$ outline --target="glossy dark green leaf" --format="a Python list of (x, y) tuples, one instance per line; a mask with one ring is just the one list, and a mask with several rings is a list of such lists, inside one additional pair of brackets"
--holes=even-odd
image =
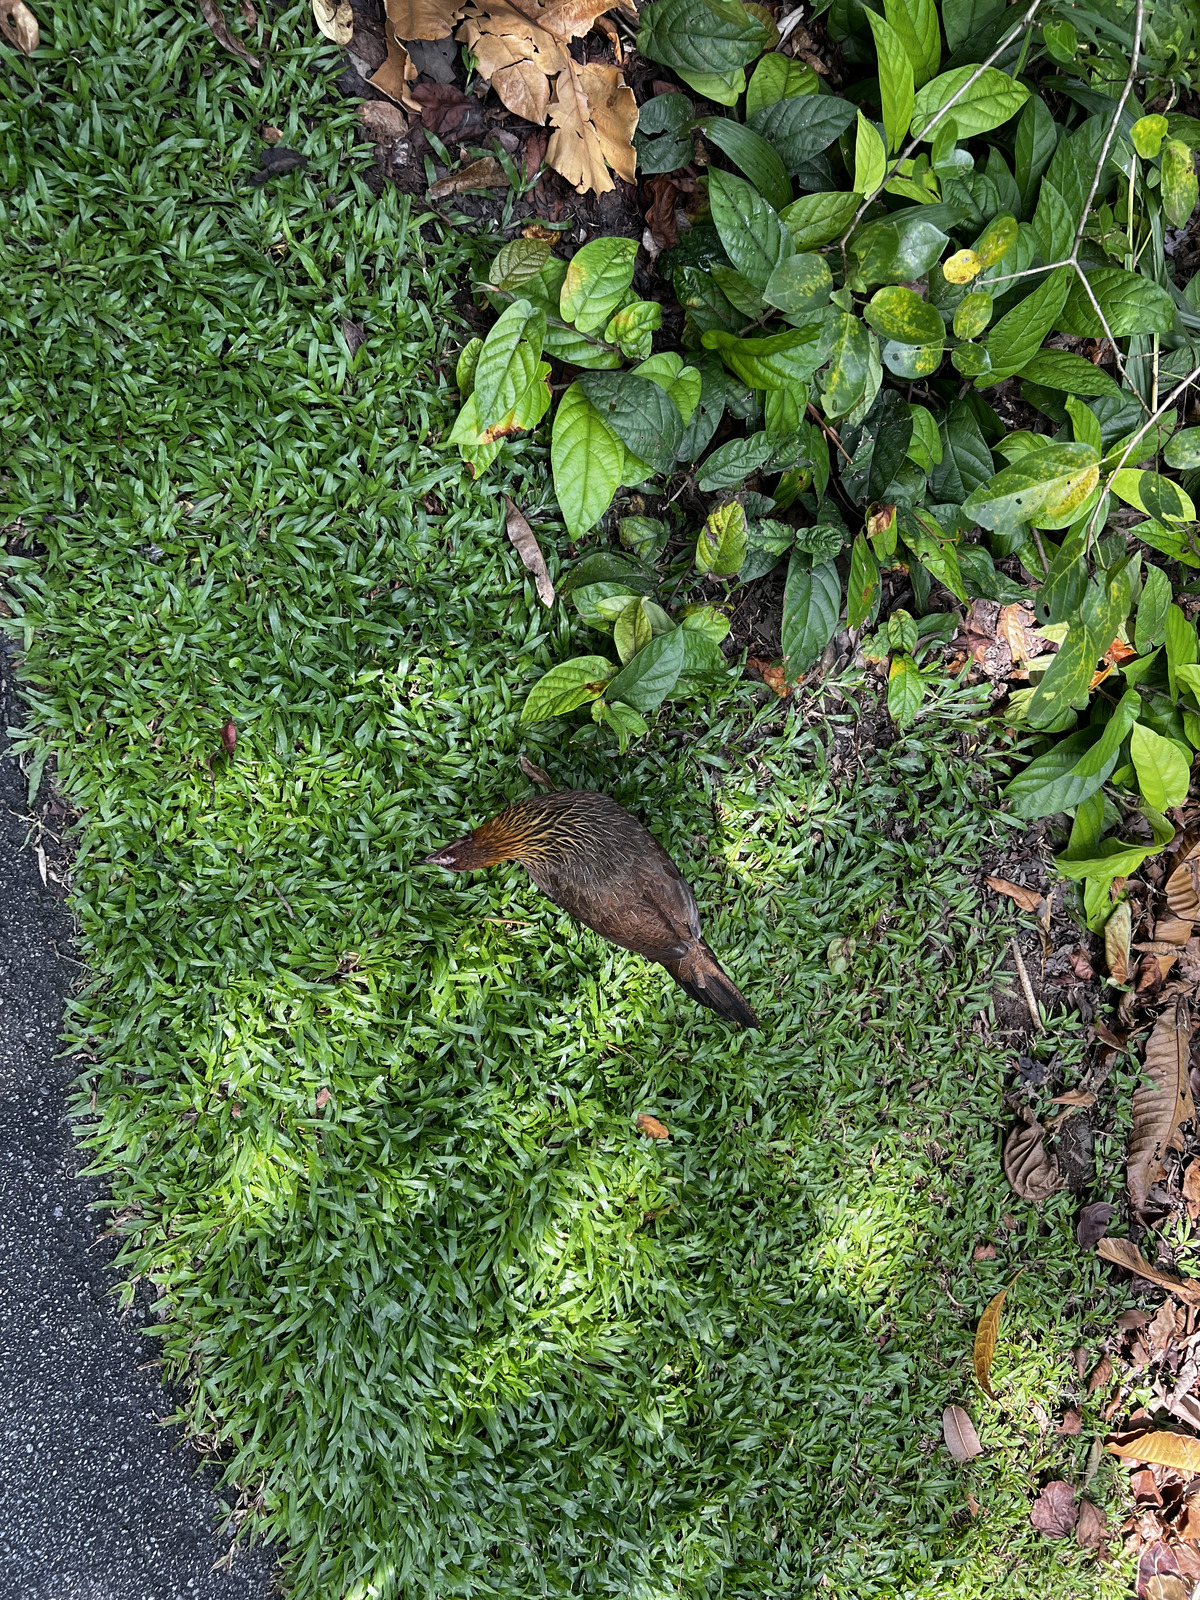
[(1134, 639), (1134, 645), (1139, 655), (1144, 655), (1157, 648), (1163, 643), (1166, 635), (1166, 620), (1171, 601), (1171, 585), (1166, 573), (1150, 563), (1146, 570), (1142, 591), (1138, 601)]
[(794, 173), (830, 146), (856, 118), (857, 109), (852, 103), (834, 96), (812, 95), (785, 99), (762, 108), (749, 119), (749, 125), (775, 148), (788, 171)]
[(996, 322), (987, 335), (986, 346), (991, 362), (989, 382), (997, 382), (1022, 370), (1034, 359), (1048, 333), (1058, 325), (1058, 319), (1069, 294), (1074, 276), (1072, 268), (1062, 267), (1053, 272), (1030, 294)]
[(837, 239), (851, 223), (859, 203), (859, 197), (852, 193), (816, 193), (802, 196), (780, 213), (780, 219), (787, 228), (798, 251), (808, 251)]
[(785, 589), (781, 638), (788, 679), (794, 683), (816, 662), (836, 631), (841, 609), (841, 585), (836, 566), (829, 560), (810, 567), (808, 555), (797, 551), (791, 557)]
[(865, 535), (860, 532), (855, 538), (852, 550), (847, 596), (847, 623), (850, 628), (860, 628), (865, 624), (873, 622), (878, 612), (881, 593), (880, 569)]
[(748, 475), (766, 462), (773, 452), (774, 447), (764, 431), (742, 439), (734, 439), (723, 445), (702, 463), (696, 474), (697, 487), (704, 493), (712, 493), (723, 489), (739, 487)]
[(643, 56), (682, 72), (723, 74), (748, 64), (770, 46), (772, 36), (765, 23), (735, 0), (655, 0), (640, 12), (638, 48)]
[(670, 396), (654, 381), (627, 373), (587, 373), (578, 382), (599, 417), (637, 459), (659, 472), (669, 471), (674, 464), (684, 431), (682, 416)]
[(762, 136), (746, 125), (724, 117), (710, 117), (700, 124), (700, 130), (705, 138), (728, 156), (768, 203), (780, 212), (792, 202), (792, 186), (779, 154)]
[(909, 212), (861, 225), (850, 238), (849, 250), (856, 263), (857, 277), (865, 289), (879, 284), (905, 284), (925, 276), (938, 263), (949, 242), (949, 236), (928, 218)]
[(1020, 370), (1019, 377), (1049, 388), (1076, 395), (1121, 397), (1121, 390), (1109, 374), (1081, 356), (1065, 350), (1044, 348), (1038, 351)]
[[(1102, 267), (1088, 270), (1089, 283), (1111, 332), (1115, 337), (1170, 332), (1175, 320), (1175, 306), (1169, 294), (1144, 276), (1115, 267)], [(1104, 329), (1081, 283), (1074, 282), (1056, 326), (1059, 331), (1086, 337), (1101, 337)]]
[(815, 372), (830, 355), (831, 336), (825, 320), (779, 334), (756, 338), (740, 338), (714, 329), (703, 335), (704, 347), (718, 352), (726, 367), (745, 383), (756, 389), (786, 388), (810, 382)]
[(694, 114), (692, 102), (683, 94), (663, 93), (648, 99), (641, 108), (633, 141), (637, 154), (637, 170), (640, 178), (675, 171), (692, 161), (694, 145), (690, 127)]
[(725, 406), (725, 375), (720, 359), (712, 353), (706, 351), (690, 355), (690, 364), (699, 372), (701, 380), (700, 398), (685, 428), (678, 450), (677, 459), (687, 462), (696, 460), (708, 446), (720, 423)]
[(942, 443), (942, 460), (933, 467), (930, 477), (930, 495), (936, 502), (961, 503), (972, 491), (992, 477), (994, 470), (993, 458), (970, 408), (964, 401), (957, 401), (939, 421), (938, 428)]
[(832, 273), (824, 258), (814, 252), (791, 255), (776, 267), (762, 292), (764, 300), (784, 313), (788, 319), (798, 322), (806, 321), (828, 304), (833, 287)]
[(1043, 755), (1034, 760), (1010, 781), (1002, 793), (1014, 816), (1026, 821), (1032, 821), (1072, 808), (1099, 790), (1115, 766), (1120, 749), (1113, 750), (1099, 772), (1085, 777), (1074, 772), (1075, 765), (1102, 737), (1102, 729), (1089, 727), (1058, 741)]
[(683, 667), (686, 648), (682, 630), (677, 628), (654, 638), (635, 655), (608, 684), (605, 690), (605, 698), (610, 701), (622, 701), (641, 713), (655, 709), (671, 691)]
[(710, 168), (709, 197), (713, 218), (723, 246), (733, 266), (759, 290), (765, 287), (776, 267), (795, 252), (791, 238), (774, 209), (749, 182), (732, 174)]

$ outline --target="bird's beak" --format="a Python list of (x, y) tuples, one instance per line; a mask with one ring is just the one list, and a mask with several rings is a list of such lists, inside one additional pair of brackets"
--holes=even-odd
[(444, 850), (429, 855), (422, 859), (422, 863), (447, 868), (453, 868), (453, 862), (452, 851)]

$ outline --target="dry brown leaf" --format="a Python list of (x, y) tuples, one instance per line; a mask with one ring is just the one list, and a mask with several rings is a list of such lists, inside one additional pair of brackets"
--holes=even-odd
[(1153, 1352), (1160, 1353), (1175, 1339), (1175, 1305), (1169, 1297), (1162, 1305), (1147, 1327), (1146, 1332)]
[(1014, 662), (1023, 663), (1036, 657), (1053, 648), (1050, 642), (1036, 630), (1034, 612), (1020, 604), (1011, 604), (1000, 608), (995, 627), (996, 636), (1004, 640), (1009, 646)]
[(1181, 919), (1200, 920), (1200, 844), (1196, 844), (1171, 873), (1166, 882), (1165, 891), (1168, 906), (1174, 917)]
[(529, 780), (538, 786), (550, 791), (554, 791), (556, 787), (553, 781), (545, 771), (533, 762), (522, 753), (519, 757), (519, 765), (522, 772)]
[(670, 1134), (669, 1128), (659, 1120), (648, 1114), (640, 1112), (636, 1119), (636, 1127), (638, 1131), (653, 1139), (658, 1140), (669, 1138)]
[(1152, 1431), (1132, 1438), (1123, 1437), (1106, 1445), (1108, 1451), (1120, 1457), (1137, 1461), (1156, 1463), (1171, 1467), (1188, 1477), (1200, 1473), (1200, 1440), (1187, 1436), (1164, 1431)]
[(1200, 1219), (1200, 1160), (1192, 1160), (1184, 1174), (1182, 1189), (1183, 1197), (1187, 1203), (1189, 1214), (1193, 1220)]
[(1021, 1268), (1003, 1289), (994, 1296), (980, 1318), (973, 1347), (973, 1360), (976, 1377), (981, 1388), (991, 1399), (997, 1399), (990, 1385), (990, 1372), (1004, 1303), (1009, 1290), (1025, 1268)]
[(1086, 1498), (1079, 1501), (1078, 1518), (1075, 1531), (1077, 1544), (1083, 1549), (1098, 1549), (1105, 1543), (1106, 1525), (1105, 1512)]
[(1065, 1410), (1063, 1417), (1056, 1431), (1059, 1435), (1068, 1436), (1078, 1435), (1081, 1430), (1081, 1413), (1073, 1407)]
[(990, 1243), (974, 1246), (973, 1255), (973, 1260), (978, 1261), (996, 1260), (996, 1250), (994, 1244)]
[(1066, 1181), (1061, 1174), (1057, 1159), (1047, 1154), (1044, 1145), (1044, 1128), (1027, 1108), (1021, 1108), (1022, 1124), (1011, 1132), (1005, 1144), (1003, 1154), (1003, 1168), (1010, 1185), (1024, 1199), (1036, 1202), (1047, 1198), (1064, 1188)]
[(365, 130), (378, 141), (386, 139), (397, 140), (405, 138), (410, 130), (408, 120), (397, 106), (383, 101), (371, 101), (362, 103), (359, 109), (359, 117)]
[(1079, 1513), (1072, 1484), (1059, 1480), (1047, 1484), (1040, 1493), (1031, 1510), (1030, 1519), (1034, 1528), (1051, 1538), (1066, 1537), (1075, 1529)]
[(1072, 969), (1077, 980), (1083, 983), (1091, 982), (1095, 975), (1086, 951), (1082, 947), (1069, 952), (1069, 958)]
[(24, 0), (4, 0), (0, 7), (0, 33), (25, 54), (32, 55), (39, 47), (40, 35), (37, 19)]
[(486, 156), (462, 168), (433, 184), (428, 191), (430, 199), (437, 200), (483, 188), (502, 188), (510, 186), (510, 178), (495, 156)]
[(336, 45), (345, 46), (351, 42), (354, 32), (353, 12), (348, 0), (312, 0), (312, 7), (315, 21), (320, 32)]
[(638, 119), (638, 110), (633, 91), (626, 86), (618, 67), (590, 62), (579, 69), (591, 112), (591, 116), (605, 161), (617, 176), (630, 184), (634, 181), (636, 169), (636, 154), (632, 142)]
[(959, 1406), (953, 1405), (946, 1408), (943, 1414), (943, 1433), (946, 1446), (953, 1458), (962, 1465), (982, 1453), (982, 1448), (975, 1428), (967, 1412)]
[(986, 884), (997, 893), (1011, 898), (1025, 911), (1033, 912), (1037, 910), (1043, 898), (1041, 893), (997, 877), (988, 876), (985, 880)]
[(977, 1518), (981, 1512), (981, 1507), (976, 1497), (973, 1492), (969, 1492), (968, 1497), (968, 1511), (972, 1518)]
[(1128, 1239), (1104, 1238), (1095, 1246), (1100, 1257), (1124, 1268), (1137, 1276), (1167, 1289), (1181, 1299), (1190, 1304), (1200, 1303), (1200, 1280), (1182, 1279), (1169, 1273), (1160, 1271), (1149, 1263)]
[(766, 686), (781, 698), (787, 699), (792, 691), (792, 686), (788, 684), (785, 669), (780, 665), (752, 656), (747, 659), (747, 666), (757, 672)]
[(448, 37), (461, 17), (464, 9), (464, 4), (455, 4), (450, 0), (387, 0), (386, 8), (388, 19), (397, 39), (405, 41), (442, 39)]
[(1084, 1090), (1071, 1090), (1053, 1099), (1050, 1103), (1066, 1107), (1078, 1107), (1087, 1108), (1096, 1105), (1096, 1097), (1094, 1093)]
[(1195, 923), (1190, 919), (1172, 918), (1158, 918), (1154, 928), (1154, 940), (1163, 944), (1183, 947), (1192, 935)]
[(507, 494), (505, 500), (507, 514), (506, 521), (507, 534), (525, 567), (533, 574), (539, 598), (547, 608), (554, 604), (555, 592), (545, 562), (533, 531), (523, 514)]
[(1184, 1582), (1182, 1578), (1171, 1574), (1153, 1574), (1147, 1580), (1144, 1591), (1144, 1600), (1192, 1600), (1192, 1587)]
[(393, 101), (409, 110), (421, 114), (421, 103), (413, 96), (410, 86), (415, 82), (418, 74), (407, 49), (394, 38), (390, 26), (385, 26), (387, 58), (368, 81), (370, 85)]
[(1128, 981), (1132, 924), (1132, 913), (1129, 901), (1123, 901), (1110, 915), (1105, 925), (1104, 934), (1106, 960), (1112, 982), (1122, 985)]
[(1110, 1358), (1103, 1354), (1087, 1381), (1086, 1392), (1090, 1396), (1098, 1390), (1107, 1386), (1111, 1379), (1113, 1370)]
[(1114, 1215), (1114, 1206), (1103, 1202), (1096, 1202), (1083, 1207), (1077, 1225), (1077, 1240), (1082, 1248), (1092, 1248), (1102, 1239)]
[(1161, 1015), (1145, 1047), (1144, 1072), (1153, 1082), (1136, 1089), (1132, 1102), (1132, 1127), (1127, 1150), (1127, 1185), (1134, 1211), (1142, 1213), (1151, 1188), (1166, 1172), (1162, 1157), (1168, 1148), (1179, 1148), (1179, 1124), (1195, 1115), (1189, 1077), (1189, 1050), (1192, 1029), (1186, 1001), (1181, 997), (1172, 1009)]
[(217, 41), (226, 49), (255, 69), (260, 66), (260, 61), (231, 34), (218, 0), (199, 0), (201, 14)]

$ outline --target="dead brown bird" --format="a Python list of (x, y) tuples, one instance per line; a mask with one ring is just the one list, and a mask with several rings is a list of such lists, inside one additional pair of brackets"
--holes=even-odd
[(613, 943), (662, 965), (692, 998), (739, 1027), (757, 1028), (757, 1017), (703, 939), (694, 895), (674, 863), (650, 833), (631, 814), (605, 794), (589, 791), (559, 791), (516, 802), (465, 837), (424, 858), (428, 863), (459, 871), (477, 870), (516, 859), (524, 867), (540, 890), (575, 919)]

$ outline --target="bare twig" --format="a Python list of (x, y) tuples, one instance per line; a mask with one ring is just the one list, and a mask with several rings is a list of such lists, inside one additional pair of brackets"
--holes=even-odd
[(1030, 979), (1015, 938), (1010, 938), (1010, 946), (1026, 1004), (1035, 1029), (1040, 1033), (1044, 1033), (1045, 1029), (1039, 1014)]

